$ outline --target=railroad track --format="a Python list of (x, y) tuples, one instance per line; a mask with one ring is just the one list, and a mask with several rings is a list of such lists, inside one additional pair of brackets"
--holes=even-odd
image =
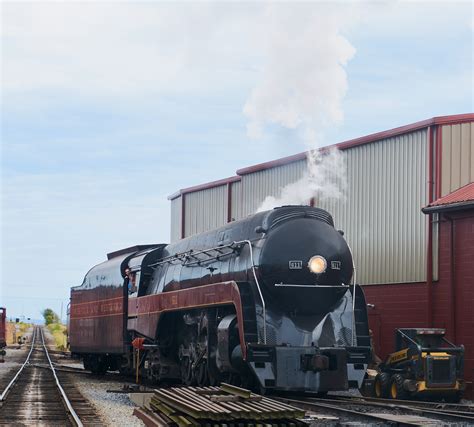
[(418, 426), (443, 425), (474, 425), (474, 413), (472, 405), (453, 405), (428, 402), (402, 401), (345, 396), (335, 396), (328, 398), (317, 398), (307, 397), (295, 399), (281, 396), (278, 400), (306, 410), (318, 413), (325, 412), (342, 418), (355, 420), (371, 424)]
[(457, 415), (465, 415), (474, 417), (474, 404), (465, 404), (429, 401), (415, 400), (397, 400), (378, 398), (355, 396), (332, 396), (333, 399), (337, 400), (357, 402), (364, 401), (368, 403), (401, 406), (407, 406), (424, 410), (433, 410), (439, 412)]
[(61, 376), (57, 373), (44, 339), (42, 327), (35, 327), (32, 337), (31, 346), (25, 361), (0, 396), (0, 425), (22, 425), (75, 426), (79, 427), (92, 425), (96, 426), (101, 424), (90, 405), (75, 388), (69, 378), (65, 375)]

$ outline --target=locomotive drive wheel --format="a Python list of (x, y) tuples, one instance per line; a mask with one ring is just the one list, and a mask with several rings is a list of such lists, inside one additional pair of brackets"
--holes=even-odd
[(214, 344), (209, 340), (208, 331), (210, 327), (212, 334), (212, 329), (215, 322), (209, 321), (209, 317), (216, 314), (210, 310), (206, 313), (202, 313), (198, 322), (186, 328), (186, 333), (179, 349), (179, 357), (182, 382), (187, 385), (197, 385), (202, 387), (210, 385), (215, 385), (219, 383), (219, 378), (217, 368), (215, 365), (215, 358), (216, 350)]
[(391, 379), (390, 393), (390, 397), (393, 399), (403, 399), (407, 398), (407, 392), (404, 390), (403, 385), (404, 380), (402, 376), (398, 374), (394, 374)]
[[(194, 369), (197, 383), (200, 387), (209, 385), (208, 364), (208, 342), (207, 329), (203, 329), (200, 334), (196, 347), (196, 361), (194, 364)], [(207, 318), (206, 323), (207, 325)]]
[(181, 376), (182, 383), (189, 386), (194, 385), (195, 381), (194, 375), (192, 367), (192, 362), (188, 356), (185, 356), (180, 359)]
[(209, 381), (208, 374), (207, 365), (206, 361), (200, 363), (198, 367), (196, 369), (196, 381), (199, 386), (205, 386), (209, 385)]
[(146, 377), (148, 381), (155, 383), (160, 383), (160, 359), (158, 350), (151, 350), (148, 354), (148, 369), (146, 369)]
[(376, 377), (375, 379), (374, 388), (375, 397), (380, 398), (387, 398), (389, 397), (390, 389), (390, 376), (386, 373), (379, 373)]

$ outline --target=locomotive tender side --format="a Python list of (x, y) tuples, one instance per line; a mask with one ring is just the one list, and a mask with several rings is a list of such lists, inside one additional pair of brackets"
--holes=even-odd
[(88, 271), (81, 285), (71, 288), (71, 295), (69, 313), (69, 343), (72, 354), (79, 355), (83, 358), (86, 369), (91, 369), (96, 373), (100, 373), (107, 369), (114, 369), (118, 368), (122, 355), (129, 350), (129, 337), (126, 331), (126, 320), (127, 284), (123, 276), (130, 260), (135, 254), (150, 248), (156, 248), (157, 245), (142, 245), (128, 248), (108, 254), (108, 260), (95, 266)]
[[(126, 294), (127, 330), (123, 334), (126, 348), (134, 337), (144, 338), (146, 361), (141, 368), (151, 380), (179, 380), (187, 384), (213, 384), (223, 380), (269, 389), (314, 391), (319, 392), (347, 389), (350, 381), (362, 382), (370, 351), (365, 301), (361, 288), (350, 285), (353, 267), (350, 250), (342, 236), (334, 227), (331, 216), (325, 210), (304, 206), (288, 206), (257, 214), (214, 230), (184, 239), (176, 243), (149, 250), (156, 260), (152, 262), (133, 255), (122, 260), (121, 273), (126, 265), (139, 273), (147, 271), (146, 285), (139, 284), (138, 296)], [(130, 347), (124, 349), (121, 364), (124, 370), (130, 369)]]

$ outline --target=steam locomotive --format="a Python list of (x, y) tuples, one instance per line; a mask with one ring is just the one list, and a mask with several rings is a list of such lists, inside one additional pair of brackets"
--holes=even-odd
[(335, 229), (331, 215), (322, 209), (305, 206), (284, 206), (229, 223), (222, 227), (169, 244), (137, 246), (108, 254), (108, 260), (92, 268), (86, 275), (82, 284), (71, 289), (69, 336), (71, 352), (82, 359), (85, 368), (97, 373), (118, 369), (122, 372), (139, 372), (153, 382), (179, 382), (189, 385), (210, 385), (226, 381), (264, 391), (276, 390), (324, 392), (360, 386), (370, 357), (370, 341), (365, 297), (360, 287), (352, 283), (353, 269), (352, 254), (341, 232)]

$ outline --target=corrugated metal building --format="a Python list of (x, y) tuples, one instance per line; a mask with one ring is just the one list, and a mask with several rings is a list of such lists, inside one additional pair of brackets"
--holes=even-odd
[[(379, 352), (383, 355), (392, 350), (393, 330), (397, 327), (412, 327), (432, 325), (447, 328), (451, 337), (455, 336), (452, 325), (435, 307), (442, 309), (443, 305), (437, 301), (436, 287), (439, 283), (444, 260), (439, 258), (443, 250), (443, 238), (438, 213), (424, 215), (420, 209), (474, 181), (474, 114), (438, 117), (336, 144), (343, 153), (347, 168), (348, 187), (345, 200), (315, 203), (332, 213), (337, 228), (342, 229), (354, 253), (358, 282), (364, 285), (367, 298), (376, 305), (369, 316)], [(238, 170), (235, 177), (181, 190), (171, 196), (171, 241), (220, 226), (253, 213), (268, 195), (279, 196), (283, 187), (300, 179), (306, 168), (306, 152)], [(467, 377), (474, 378), (473, 350), (474, 342), (464, 343), (468, 351), (466, 359)], [(470, 304), (474, 303), (474, 294), (470, 293)], [(468, 284), (474, 288), (474, 281)]]

